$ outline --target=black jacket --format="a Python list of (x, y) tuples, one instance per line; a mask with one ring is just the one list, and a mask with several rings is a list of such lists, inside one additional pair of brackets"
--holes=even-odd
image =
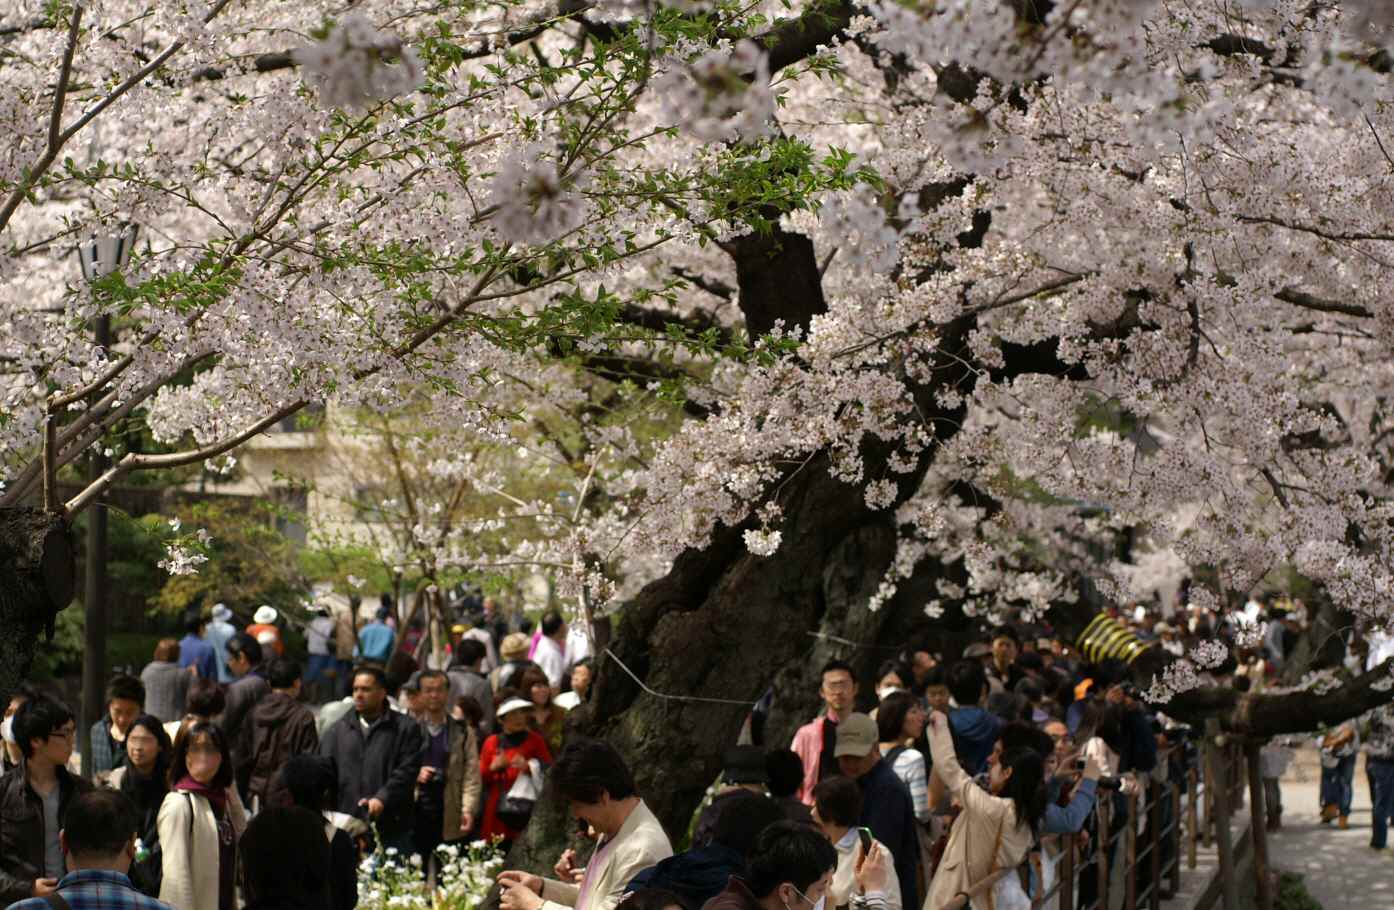
[[(34, 881), (40, 877), (62, 878), (64, 870), (43, 870), (46, 836), (42, 799), (28, 783), (23, 762), (0, 779), (0, 905), (7, 905), (33, 896)], [(73, 796), (92, 790), (92, 785), (84, 779), (73, 776), (60, 766), (57, 770), (59, 786), (59, 816), (60, 826)]]
[(319, 744), (314, 713), (295, 699), (281, 692), (271, 691), (253, 706), (241, 723), (238, 741), (234, 748), (237, 785), (245, 800), (258, 797), (262, 806), (291, 804), (287, 793), (279, 800), (271, 798), (273, 787), (281, 782), (274, 772), (285, 766), (291, 757), (314, 752)]
[[(737, 850), (719, 843), (710, 843), (664, 859), (654, 866), (639, 872), (626, 886), (626, 893), (652, 888), (670, 890), (684, 900), (685, 910), (697, 910), (727, 889), (731, 877), (743, 874), (746, 858)], [(737, 805), (734, 811), (741, 811)]]
[(235, 763), (242, 758), (235, 752), (240, 739), (242, 723), (254, 706), (270, 693), (270, 686), (259, 667), (232, 682), (226, 689), (225, 708), (220, 721), (220, 725), (232, 749)]
[(335, 759), (338, 779), (338, 811), (362, 818), (367, 817), (357, 804), (363, 799), (376, 798), (384, 803), (384, 811), (376, 821), (379, 830), (386, 835), (403, 832), (412, 825), (415, 781), (423, 759), (425, 744), (420, 725), (408, 715), (385, 708), (383, 713), (364, 734), (357, 711), (351, 710), (329, 727), (319, 745), (319, 755)]
[(358, 904), (357, 882), (358, 854), (357, 845), (347, 832), (336, 829), (330, 843), (330, 863), (328, 883), (328, 896), (329, 910), (353, 910)]
[(858, 779), (863, 798), (860, 824), (870, 829), (875, 839), (885, 845), (895, 858), (895, 871), (900, 884), (903, 906), (911, 909), (920, 905), (917, 887), (918, 850), (917, 827), (910, 796), (904, 784), (884, 760), (879, 760), (873, 769)]

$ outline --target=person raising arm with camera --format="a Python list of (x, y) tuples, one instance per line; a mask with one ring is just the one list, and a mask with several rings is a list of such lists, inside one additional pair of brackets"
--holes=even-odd
[[(949, 793), (959, 801), (964, 810), (953, 823), (945, 852), (933, 879), (924, 907), (935, 910), (951, 903), (959, 895), (969, 893), (977, 883), (1001, 870), (1014, 868), (1021, 862), (1040, 830), (1047, 802), (1043, 757), (1033, 748), (1017, 747), (1005, 752), (992, 751), (988, 761), (988, 785), (985, 791), (960, 767), (946, 715), (937, 711), (930, 716), (929, 738), (935, 775), (941, 778)], [(990, 891), (969, 895), (971, 910), (991, 910)]]

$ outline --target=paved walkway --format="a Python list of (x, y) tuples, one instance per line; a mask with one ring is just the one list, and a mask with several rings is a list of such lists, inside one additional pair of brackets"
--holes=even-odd
[(1273, 868), (1303, 874), (1309, 892), (1328, 910), (1394, 910), (1394, 849), (1378, 852), (1370, 850), (1370, 800), (1362, 758), (1356, 769), (1353, 806), (1349, 830), (1323, 826), (1319, 822), (1319, 770), (1314, 751), (1303, 751), (1282, 782), (1284, 808), (1283, 830), (1269, 835), (1269, 849)]

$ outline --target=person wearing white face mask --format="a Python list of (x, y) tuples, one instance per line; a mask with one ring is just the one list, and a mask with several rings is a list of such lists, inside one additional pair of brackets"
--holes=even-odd
[(896, 692), (909, 691), (914, 678), (910, 669), (897, 660), (890, 660), (883, 663), (877, 674), (876, 692), (878, 701), (884, 700), (887, 696)]
[[(791, 822), (776, 822), (762, 831), (752, 852), (747, 856), (746, 876), (731, 876), (725, 890), (704, 905), (703, 910), (825, 910), (827, 897), (838, 861), (837, 852), (823, 833), (811, 827)], [(871, 865), (872, 878), (866, 881), (867, 895), (853, 898), (853, 907), (883, 910), (885, 866)], [(874, 879), (879, 868), (881, 879)]]

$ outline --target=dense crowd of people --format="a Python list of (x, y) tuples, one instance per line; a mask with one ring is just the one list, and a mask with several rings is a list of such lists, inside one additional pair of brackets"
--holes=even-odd
[[(485, 838), (506, 849), (528, 824), (547, 779), (595, 846), (586, 862), (568, 849), (549, 878), (511, 870), (498, 877), (503, 910), (759, 910), (1027, 909), (1054, 889), (1064, 851), (1095, 839), (1073, 870), (1080, 907), (1092, 906), (1119, 868), (1115, 841), (1098, 837), (1128, 818), (1127, 797), (1186, 774), (1188, 732), (1145, 705), (1120, 657), (1139, 647), (1186, 648), (1218, 637), (1235, 639), (1238, 659), (1213, 671), (1210, 683), (1243, 687), (1267, 685), (1291, 651), (1304, 618), (1295, 603), (1258, 608), (1263, 643), (1194, 609), (1164, 619), (1142, 608), (1110, 611), (1071, 648), (1045, 630), (1003, 625), (950, 662), (926, 647), (899, 652), (864, 680), (850, 661), (830, 660), (819, 673), (820, 711), (785, 742), (769, 741), (766, 697), (725, 757), (721, 779), (698, 811), (681, 853), (641, 797), (624, 757), (604, 741), (565, 738), (565, 716), (589, 697), (592, 670), (586, 642), (555, 613), (509, 625), (488, 601), (451, 628), (444, 662), (427, 655), (418, 630), (400, 630), (386, 607), (342, 646), (338, 619), (325, 610), (306, 626), (307, 666), (289, 655), (281, 616), (264, 606), (239, 630), (225, 606), (189, 619), (184, 640), (162, 639), (140, 676), (118, 675), (108, 684), (106, 713), (93, 723), (84, 777), (73, 768), (76, 718), (61, 701), (29, 689), (16, 693), (6, 714), (0, 783), (0, 902), (17, 908), (334, 909), (355, 907), (361, 860), (376, 848), (419, 858), (428, 881), (441, 874), (440, 845)], [(1376, 811), (1371, 846), (1383, 850), (1394, 805), (1394, 710), (1387, 706), (1323, 735), (1323, 813), (1345, 827), (1356, 752), (1363, 748)], [(1280, 825), (1284, 743), (1264, 752), (1272, 824)], [(1165, 863), (1179, 848), (1169, 800), (1160, 811)], [(1109, 884), (1107, 906), (1117, 909), (1124, 889)]]

